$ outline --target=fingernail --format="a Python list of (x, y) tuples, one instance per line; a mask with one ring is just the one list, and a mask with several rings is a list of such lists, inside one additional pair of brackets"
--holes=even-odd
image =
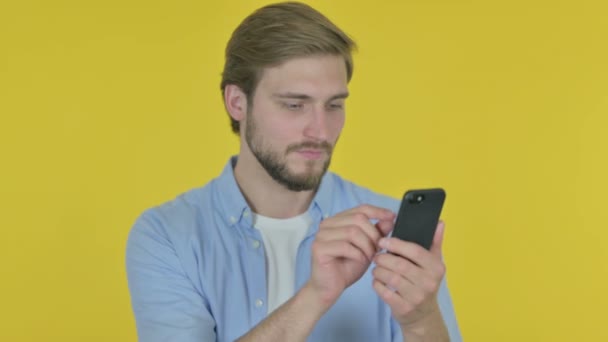
[(381, 240), (380, 238), (379, 244), (381, 248), (385, 249), (389, 248), (388, 247), (389, 242), (387, 238), (382, 238)]

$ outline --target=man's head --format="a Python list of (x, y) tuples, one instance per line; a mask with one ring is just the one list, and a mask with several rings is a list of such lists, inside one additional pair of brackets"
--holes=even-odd
[[(227, 45), (225, 53), (225, 64), (221, 82), (222, 96), (227, 84), (237, 85), (247, 96), (250, 103), (265, 68), (278, 65), (293, 58), (327, 54), (342, 56), (347, 72), (347, 80), (350, 81), (353, 72), (352, 51), (356, 48), (356, 44), (341, 30), (322, 14), (309, 6), (298, 2), (284, 2), (270, 5), (260, 8), (249, 16), (237, 27)], [(240, 125), (237, 121), (230, 117), (233, 133), (239, 134)]]
[(354, 42), (324, 16), (307, 5), (290, 2), (271, 5), (261, 8), (245, 19), (232, 35), (226, 50), (226, 60), (221, 87), (233, 131), (246, 141), (241, 147), (241, 153), (251, 153), (263, 168), (279, 183), (294, 191), (311, 190), (317, 186), (330, 163), (331, 153), (341, 131), (344, 121), (344, 100), (348, 94), (347, 85), (351, 78), (353, 70), (351, 53), (355, 46)]

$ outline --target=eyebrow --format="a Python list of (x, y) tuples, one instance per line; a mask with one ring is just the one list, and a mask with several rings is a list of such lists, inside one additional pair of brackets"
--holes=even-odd
[[(312, 97), (308, 95), (299, 93), (285, 92), (287, 93), (276, 93), (271, 96), (277, 98), (282, 99), (291, 99), (308, 100), (312, 99)], [(343, 93), (340, 93), (332, 96), (328, 101), (332, 101), (338, 99), (346, 99), (349, 95), (348, 91)]]

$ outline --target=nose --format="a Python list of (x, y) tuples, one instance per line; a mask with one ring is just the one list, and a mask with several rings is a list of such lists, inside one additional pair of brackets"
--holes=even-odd
[(312, 106), (306, 128), (304, 132), (305, 136), (312, 139), (320, 141), (329, 141), (329, 123), (327, 109), (323, 106)]

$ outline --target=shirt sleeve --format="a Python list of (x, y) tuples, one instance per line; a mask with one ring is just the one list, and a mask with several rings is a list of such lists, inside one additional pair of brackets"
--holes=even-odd
[(447, 284), (446, 277), (448, 276), (444, 276), (443, 280), (442, 280), (438, 294), (438, 301), (441, 312), (446, 326), (448, 331), (451, 342), (462, 342), (462, 339), (457, 321), (455, 312), (450, 295)]
[(166, 341), (199, 342), (216, 341), (215, 322), (208, 308), (208, 304), (203, 294), (197, 290), (186, 274), (173, 245), (165, 231), (160, 220), (156, 220), (152, 212), (147, 211), (135, 223), (129, 235), (126, 251), (126, 265), (129, 289), (136, 323), (139, 342), (157, 342)]

